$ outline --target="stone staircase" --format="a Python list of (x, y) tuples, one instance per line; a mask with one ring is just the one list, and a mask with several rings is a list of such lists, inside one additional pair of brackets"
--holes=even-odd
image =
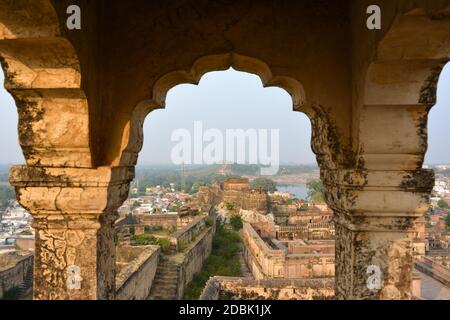
[(150, 294), (147, 300), (173, 300), (177, 299), (178, 281), (180, 266), (163, 255), (160, 259), (152, 286)]
[(32, 291), (33, 283), (33, 269), (29, 269), (32, 271), (28, 272), (24, 280), (19, 286), (19, 293), (20, 297), (24, 297), (30, 294), (30, 291)]

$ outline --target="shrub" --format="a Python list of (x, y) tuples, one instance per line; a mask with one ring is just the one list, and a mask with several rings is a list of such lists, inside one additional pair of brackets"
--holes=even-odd
[(20, 297), (20, 291), (19, 287), (15, 286), (13, 286), (4, 292), (3, 296), (3, 300), (18, 300)]
[(255, 179), (250, 183), (250, 188), (253, 189), (261, 189), (267, 192), (274, 192), (277, 190), (276, 185), (276, 183), (272, 180), (268, 178), (263, 177), (259, 177)]
[(178, 248), (177, 248), (179, 252), (183, 251), (187, 248), (188, 244), (188, 243), (189, 242), (185, 241), (181, 240), (183, 241), (179, 241), (178, 246)]
[(158, 243), (161, 247), (161, 250), (166, 254), (170, 253), (171, 249), (171, 244), (169, 239), (165, 238), (161, 238), (159, 240), (158, 238)]
[(168, 231), (170, 234), (176, 232), (177, 230), (176, 226), (172, 226), (168, 228)]
[(133, 244), (136, 245), (157, 245), (158, 243), (158, 239), (152, 235), (147, 233), (145, 233), (140, 235), (132, 237)]
[(213, 223), (212, 219), (208, 217), (208, 218), (205, 219), (205, 224), (208, 228), (209, 227), (213, 225)]
[(437, 204), (440, 208), (444, 209), (448, 209), (450, 208), (448, 203), (444, 200), (443, 199), (439, 199), (438, 203)]
[(311, 180), (307, 182), (307, 199), (315, 203), (324, 203), (325, 201), (325, 188), (321, 180), (319, 179), (314, 179), (316, 180)]
[(161, 246), (161, 250), (165, 253), (167, 254), (171, 252), (171, 247), (170, 240), (166, 238), (157, 238), (150, 234), (146, 233), (136, 236), (134, 236), (132, 240), (133, 245), (137, 246), (146, 245), (157, 245)]
[(225, 205), (226, 209), (229, 211), (235, 210), (234, 209), (234, 208), (233, 204), (227, 202)]
[(235, 231), (239, 231), (243, 227), (243, 223), (242, 219), (240, 215), (235, 215), (230, 218), (230, 224)]

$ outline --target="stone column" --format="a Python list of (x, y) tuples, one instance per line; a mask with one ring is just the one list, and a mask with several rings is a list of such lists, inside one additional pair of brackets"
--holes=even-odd
[(19, 203), (32, 214), (36, 234), (34, 284), (34, 299), (115, 299), (115, 263), (114, 222), (117, 217), (117, 209), (128, 195), (129, 182), (133, 175), (133, 169), (124, 167), (117, 168), (101, 167), (96, 169), (72, 168), (55, 168), (16, 166), (10, 170), (10, 183), (15, 186)]
[(429, 194), (434, 184), (434, 175), (432, 171), (420, 169), (416, 171), (345, 170), (323, 171), (322, 177), (327, 188), (327, 201), (334, 211), (336, 227), (336, 295), (337, 299), (411, 299), (412, 268), (413, 264), (412, 255), (412, 243), (414, 228), (414, 220), (423, 214), (427, 207)]

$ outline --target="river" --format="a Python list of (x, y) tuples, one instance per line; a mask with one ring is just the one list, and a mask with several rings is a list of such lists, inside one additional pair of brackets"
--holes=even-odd
[(287, 192), (293, 194), (296, 198), (301, 199), (306, 199), (307, 195), (307, 189), (306, 184), (297, 184), (293, 185), (277, 185), (277, 190), (280, 192)]

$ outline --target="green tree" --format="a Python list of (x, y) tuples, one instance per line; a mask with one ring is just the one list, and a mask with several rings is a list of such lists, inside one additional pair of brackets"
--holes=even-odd
[(198, 192), (201, 185), (202, 186), (203, 184), (196, 182), (192, 184), (192, 186), (189, 193), (192, 194), (194, 194)]
[(324, 203), (325, 201), (324, 191), (325, 191), (323, 184), (321, 180), (311, 180), (307, 182), (307, 199), (310, 201), (317, 203)]
[(238, 231), (243, 228), (243, 223), (242, 219), (240, 215), (235, 215), (230, 218), (230, 224), (235, 231)]
[(255, 179), (250, 183), (250, 188), (255, 189), (261, 189), (266, 191), (267, 192), (273, 192), (277, 190), (276, 185), (276, 183), (272, 180), (268, 178), (263, 177), (259, 177)]
[(448, 211), (446, 218), (445, 216), (445, 221), (448, 229), (450, 229), (450, 211)]
[(448, 203), (445, 200), (441, 199), (440, 199), (437, 204), (438, 206), (439, 207), (444, 209), (448, 209), (450, 208)]
[(9, 186), (1, 185), (0, 186), (0, 209), (3, 208), (5, 208), (7, 205), (9, 200), (15, 199), (15, 193), (13, 188)]

